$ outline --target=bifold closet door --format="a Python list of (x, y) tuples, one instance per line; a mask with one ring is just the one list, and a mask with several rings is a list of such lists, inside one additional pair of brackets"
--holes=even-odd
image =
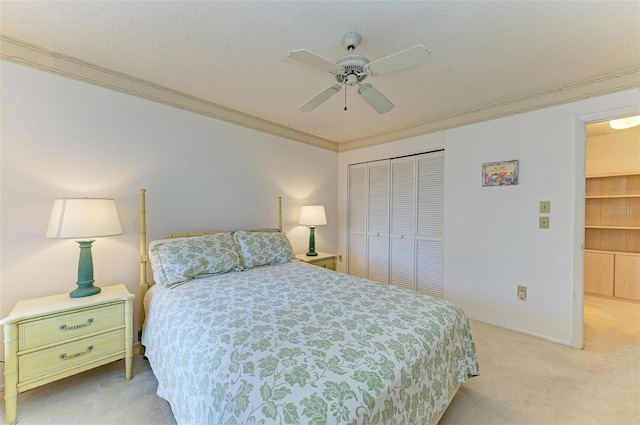
[(382, 160), (368, 163), (368, 189), (367, 242), (367, 278), (384, 283), (389, 283), (389, 184), (390, 160)]
[(417, 164), (417, 227), (416, 286), (418, 292), (442, 298), (443, 294), (443, 255), (444, 203), (444, 152), (436, 152), (417, 156)]
[(367, 164), (357, 164), (349, 167), (349, 186), (348, 223), (349, 227), (348, 254), (348, 273), (361, 277), (367, 277), (366, 219), (367, 215)]
[(416, 289), (415, 274), (415, 230), (416, 192), (415, 156), (391, 160), (391, 183), (390, 254), (390, 283), (399, 286), (414, 290)]

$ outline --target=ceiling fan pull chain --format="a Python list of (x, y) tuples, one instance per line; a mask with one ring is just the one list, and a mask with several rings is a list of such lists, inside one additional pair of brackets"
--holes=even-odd
[(344, 111), (347, 111), (347, 87), (348, 86), (344, 85), (345, 98), (345, 102)]

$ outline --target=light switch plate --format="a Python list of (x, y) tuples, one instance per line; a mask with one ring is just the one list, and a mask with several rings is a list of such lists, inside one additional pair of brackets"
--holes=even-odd
[(549, 217), (541, 217), (543, 216), (539, 217), (539, 228), (544, 229), (548, 229), (549, 227)]
[(540, 205), (539, 210), (540, 213), (550, 213), (550, 201), (540, 201)]

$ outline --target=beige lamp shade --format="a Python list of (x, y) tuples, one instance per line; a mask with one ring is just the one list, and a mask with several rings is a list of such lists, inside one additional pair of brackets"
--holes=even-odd
[(326, 225), (327, 223), (325, 211), (324, 206), (320, 205), (313, 205), (311, 206), (302, 206), (300, 212), (299, 224), (302, 225), (309, 226)]
[(46, 238), (90, 238), (123, 234), (114, 199), (83, 198), (68, 198), (66, 199), (55, 199), (46, 234)]

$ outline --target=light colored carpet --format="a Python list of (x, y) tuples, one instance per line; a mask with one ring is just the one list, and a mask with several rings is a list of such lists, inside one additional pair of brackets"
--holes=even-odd
[(477, 347), (481, 375), (468, 381), (458, 392), (441, 421), (441, 425), (483, 424), (492, 425), (504, 424), (595, 425), (640, 425), (640, 344), (619, 344), (590, 346), (588, 338), (585, 343), (585, 350), (578, 350), (472, 321), (472, 328)]
[[(478, 425), (523, 424), (578, 425), (595, 424), (640, 425), (640, 344), (601, 345), (595, 349), (577, 350), (472, 321), (472, 327), (480, 361), (481, 375), (473, 378), (461, 388), (441, 421), (440, 425), (469, 424)], [(121, 361), (18, 395), (18, 420), (20, 425), (67, 424), (175, 424), (169, 404), (155, 395), (157, 383), (147, 362), (135, 355), (132, 381), (124, 382), (124, 367)]]
[[(122, 360), (19, 394), (18, 399), (17, 419), (19, 425), (85, 425), (102, 424), (107, 425), (125, 424), (156, 425), (176, 423), (168, 403), (156, 395), (157, 382), (148, 363), (139, 355), (134, 355), (132, 380), (126, 382), (124, 378), (124, 361)], [(2, 403), (2, 420), (4, 420), (4, 403)]]

